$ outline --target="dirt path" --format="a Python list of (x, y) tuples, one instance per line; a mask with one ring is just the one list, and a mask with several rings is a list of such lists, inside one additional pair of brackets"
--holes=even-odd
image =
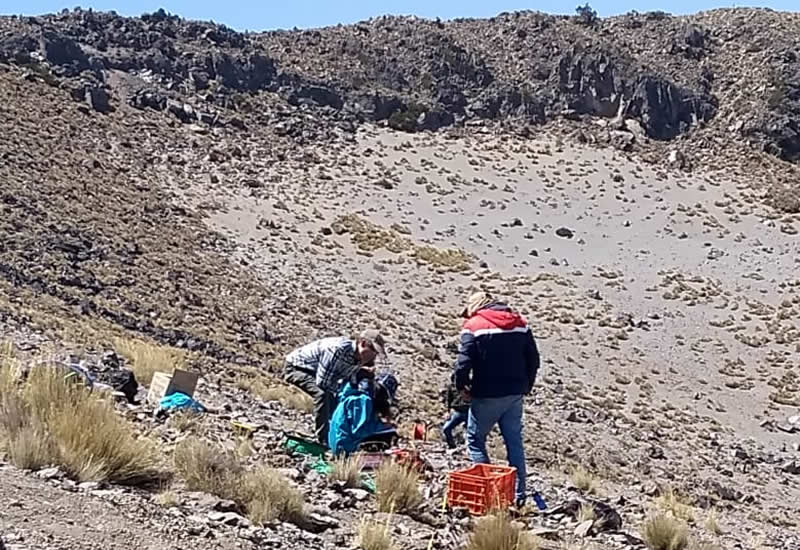
[(134, 547), (143, 550), (182, 550), (197, 547), (200, 542), (203, 548), (225, 550), (242, 546), (232, 535), (214, 532), (214, 538), (200, 538), (192, 534), (166, 511), (138, 496), (117, 488), (92, 494), (67, 491), (48, 482), (20, 472), (8, 466), (0, 467), (0, 534), (9, 550), (31, 550), (126, 549)]

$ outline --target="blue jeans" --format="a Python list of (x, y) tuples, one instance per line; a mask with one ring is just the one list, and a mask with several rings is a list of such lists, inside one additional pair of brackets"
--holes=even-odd
[(467, 431), (468, 448), (471, 459), (474, 463), (490, 463), (486, 448), (486, 440), (489, 433), (495, 424), (499, 424), (500, 431), (506, 446), (509, 465), (516, 468), (516, 487), (515, 496), (516, 500), (524, 500), (526, 496), (526, 468), (522, 438), (522, 427), (523, 395), (513, 395), (496, 398), (473, 398), (469, 412)]
[(453, 431), (458, 425), (468, 422), (468, 413), (454, 410), (442, 429), (442, 431), (445, 437), (448, 447), (453, 448), (457, 446), (453, 437)]

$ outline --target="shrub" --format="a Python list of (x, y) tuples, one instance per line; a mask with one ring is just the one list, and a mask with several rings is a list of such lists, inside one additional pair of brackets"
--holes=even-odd
[(171, 508), (176, 507), (180, 505), (180, 500), (178, 496), (174, 491), (170, 490), (165, 490), (156, 495), (156, 503), (165, 508)]
[(219, 449), (207, 442), (196, 438), (187, 438), (175, 448), (174, 461), (177, 472), (185, 480), (188, 489), (214, 494), (222, 498), (232, 500), (243, 509), (254, 523), (263, 523), (279, 520), (297, 523), (303, 520), (303, 499), (299, 492), (276, 470), (264, 467), (247, 473), (232, 453)]
[(243, 467), (233, 455), (218, 448), (203, 440), (194, 437), (190, 437), (180, 442), (175, 448), (173, 459), (176, 472), (184, 479), (189, 490), (207, 492), (224, 498), (233, 500), (236, 495), (237, 481), (243, 472)]
[(570, 479), (573, 485), (578, 489), (588, 494), (593, 494), (596, 490), (596, 480), (592, 473), (582, 466), (578, 465), (571, 470)]
[(421, 504), (422, 497), (418, 489), (418, 474), (412, 470), (400, 464), (388, 460), (380, 466), (376, 474), (377, 505), (380, 512), (408, 512)]
[(418, 118), (427, 110), (424, 106), (417, 104), (411, 104), (406, 110), (394, 112), (389, 118), (388, 123), (392, 129), (407, 132), (415, 132), (418, 128)]
[(20, 469), (38, 470), (50, 466), (57, 455), (57, 450), (53, 448), (53, 444), (49, 435), (42, 429), (27, 425), (18, 430), (14, 435), (10, 436), (6, 444), (10, 462)]
[(361, 525), (359, 529), (358, 546), (361, 550), (393, 550), (394, 546), (387, 525), (383, 525), (375, 522), (362, 521)]
[(591, 26), (595, 25), (598, 19), (597, 12), (587, 3), (582, 6), (578, 6), (575, 11), (577, 15), (578, 21), (581, 25)]
[(65, 382), (63, 370), (46, 366), (33, 368), (24, 384), (9, 385), (8, 362), (1, 369), (0, 378), (7, 387), (0, 397), (0, 431), (3, 435), (4, 447), (13, 463), (22, 468), (37, 469), (47, 465), (59, 466), (70, 476), (81, 481), (106, 481), (127, 484), (147, 483), (163, 477), (158, 456), (152, 443), (136, 436), (130, 424), (117, 414), (112, 404), (106, 397), (91, 393), (83, 386)]
[(313, 399), (307, 394), (296, 388), (279, 381), (269, 379), (262, 377), (255, 379), (251, 386), (253, 392), (261, 399), (265, 401), (278, 401), (285, 407), (307, 413), (313, 411)]
[(534, 538), (527, 534), (520, 525), (513, 523), (505, 513), (495, 513), (487, 516), (478, 521), (470, 538), (467, 550), (537, 550), (538, 546)]
[(152, 382), (153, 375), (157, 372), (172, 373), (174, 369), (184, 369), (186, 361), (186, 355), (183, 351), (135, 339), (121, 338), (115, 338), (113, 343), (115, 351), (128, 360), (138, 383), (147, 386)]
[(684, 501), (683, 497), (676, 492), (673, 488), (668, 488), (658, 497), (657, 502), (662, 510), (670, 512), (675, 518), (689, 522), (694, 521), (693, 511), (692, 507)]
[(642, 533), (644, 539), (648, 547), (652, 550), (683, 550), (688, 545), (688, 529), (685, 523), (663, 514), (659, 514), (648, 519), (643, 526)]
[(348, 457), (341, 457), (333, 462), (330, 477), (335, 481), (339, 481), (344, 482), (345, 487), (350, 488), (356, 488), (360, 486), (361, 482), (361, 477), (362, 467), (361, 458), (356, 455)]
[(303, 521), (303, 497), (278, 471), (267, 467), (263, 467), (245, 474), (238, 489), (238, 501), (242, 503), (252, 521), (259, 524), (278, 520), (296, 523)]

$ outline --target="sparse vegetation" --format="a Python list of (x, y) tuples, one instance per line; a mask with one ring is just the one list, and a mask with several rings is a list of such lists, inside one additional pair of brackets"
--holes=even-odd
[(713, 534), (718, 536), (724, 533), (719, 523), (718, 514), (713, 508), (708, 514), (706, 518), (705, 525), (706, 529)]
[(12, 463), (22, 468), (37, 469), (50, 465), (59, 466), (70, 476), (80, 481), (107, 481), (125, 484), (141, 484), (160, 479), (164, 474), (155, 447), (150, 441), (136, 436), (132, 428), (114, 409), (113, 403), (103, 396), (89, 392), (81, 385), (74, 385), (65, 381), (61, 368), (42, 365), (32, 369), (24, 382), (20, 381), (13, 371), (16, 367), (13, 361), (4, 360), (0, 370), (0, 380), (5, 390), (0, 396), (0, 440)]
[(241, 482), (238, 486), (234, 500), (240, 503), (244, 506), (251, 521), (259, 524), (279, 520), (296, 523), (303, 520), (303, 502), (302, 495), (279, 473), (275, 470), (267, 467), (262, 467), (252, 471), (248, 472), (241, 478)]
[(384, 512), (396, 511), (400, 513), (407, 512), (419, 506), (423, 502), (418, 486), (418, 474), (413, 470), (393, 461), (386, 461), (379, 468), (376, 474), (377, 503), (379, 511)]
[(576, 15), (580, 23), (586, 26), (592, 26), (596, 24), (598, 20), (598, 14), (588, 3), (581, 6), (576, 7)]
[(797, 190), (796, 186), (775, 184), (769, 190), (769, 199), (773, 207), (788, 214), (796, 214), (800, 213), (800, 191)]
[(570, 479), (573, 485), (578, 489), (588, 494), (595, 494), (597, 487), (597, 481), (593, 474), (581, 465), (577, 465), (570, 471)]
[(180, 505), (180, 500), (177, 493), (171, 490), (164, 490), (156, 495), (156, 502), (161, 506), (165, 508), (171, 508), (176, 507)]
[(684, 498), (672, 488), (668, 486), (657, 499), (657, 504), (663, 511), (670, 512), (675, 518), (689, 522), (694, 522), (694, 516), (692, 506), (685, 502)]
[(333, 231), (339, 234), (349, 233), (352, 241), (358, 249), (369, 255), (380, 248), (396, 254), (407, 253), (414, 259), (421, 264), (445, 271), (462, 271), (468, 268), (472, 260), (472, 256), (460, 249), (443, 249), (430, 245), (420, 245), (403, 236), (402, 232), (392, 229), (386, 229), (356, 215), (345, 215), (332, 224)]
[(175, 449), (174, 460), (176, 470), (185, 481), (190, 490), (207, 492), (235, 502), (241, 506), (254, 523), (264, 523), (279, 519), (283, 521), (296, 522), (303, 521), (303, 499), (299, 492), (276, 470), (266, 467), (247, 472), (234, 455), (197, 438), (188, 438), (180, 443)]
[(202, 415), (191, 410), (186, 410), (184, 411), (180, 411), (171, 415), (169, 421), (172, 426), (180, 432), (186, 432), (195, 429), (202, 420)]
[(252, 382), (251, 389), (259, 398), (265, 401), (278, 401), (285, 407), (308, 413), (313, 410), (313, 399), (308, 395), (298, 389), (280, 381), (271, 378), (259, 377)]
[(651, 517), (645, 521), (642, 530), (642, 535), (648, 547), (652, 550), (682, 550), (687, 547), (689, 541), (688, 536), (688, 529), (685, 523), (669, 516), (665, 514), (661, 514)]
[(594, 508), (590, 503), (582, 503), (578, 511), (577, 519), (579, 522), (592, 521), (598, 518)]
[(539, 546), (534, 538), (524, 531), (522, 526), (511, 521), (507, 514), (500, 512), (495, 512), (476, 522), (474, 530), (467, 546), (467, 550), (537, 550)]
[(402, 111), (398, 111), (394, 113), (389, 117), (388, 124), (393, 129), (408, 132), (415, 132), (418, 128), (418, 119), (426, 110), (425, 106), (418, 104), (412, 104)]
[(389, 531), (388, 524), (385, 525), (371, 521), (363, 520), (359, 528), (358, 547), (362, 550), (393, 550), (394, 546)]
[(358, 455), (354, 455), (347, 457), (340, 457), (333, 462), (330, 477), (335, 481), (344, 482), (345, 487), (352, 488), (360, 487), (361, 481), (362, 464), (361, 459)]
[(115, 351), (128, 360), (136, 378), (139, 383), (146, 386), (151, 383), (153, 376), (156, 372), (172, 373), (174, 369), (185, 369), (186, 357), (185, 353), (180, 350), (134, 339), (116, 337), (113, 342)]
[(182, 441), (176, 446), (173, 457), (174, 466), (176, 471), (185, 481), (188, 489), (192, 491), (201, 491), (217, 495), (223, 498), (232, 499), (235, 495), (237, 481), (243, 473), (243, 468), (233, 455), (222, 450), (201, 439), (195, 437), (191, 437)]

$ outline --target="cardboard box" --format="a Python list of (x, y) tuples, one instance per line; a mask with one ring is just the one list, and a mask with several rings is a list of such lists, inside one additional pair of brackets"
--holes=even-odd
[(158, 405), (164, 397), (176, 392), (183, 393), (193, 398), (199, 378), (199, 374), (178, 369), (175, 369), (172, 374), (157, 372), (154, 375), (147, 396), (147, 401), (154, 405)]

